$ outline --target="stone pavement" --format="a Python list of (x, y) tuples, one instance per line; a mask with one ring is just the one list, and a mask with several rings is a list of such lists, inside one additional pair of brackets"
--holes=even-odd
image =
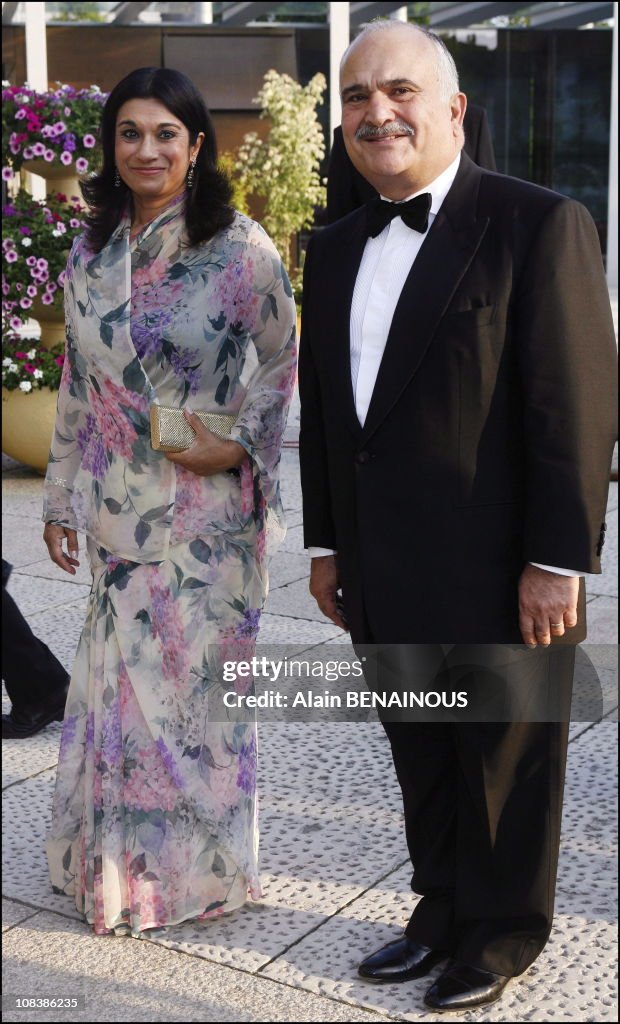
[[(144, 941), (96, 936), (79, 919), (69, 899), (51, 894), (44, 855), (61, 726), (57, 723), (29, 741), (4, 741), (4, 886), (3, 891), (4, 993), (25, 997), (86, 996), (86, 1010), (5, 1010), (6, 1021), (367, 1021), (440, 1020), (440, 1015), (424, 1012), (422, 999), (428, 980), (377, 988), (358, 980), (355, 967), (362, 956), (399, 934), (413, 904), (398, 788), (383, 730), (375, 723), (261, 723), (259, 776), (263, 899), (225, 918), (177, 927), (162, 938)], [(572, 725), (555, 928), (546, 949), (528, 973), (487, 1011), (458, 1015), (459, 1020), (504, 1021), (616, 1021), (614, 880), (616, 728), (611, 711), (602, 722)], [(85, 567), (71, 580), (47, 560), (40, 520), (42, 480), (36, 474), (7, 460), (4, 475), (3, 553), (15, 566), (8, 586), (37, 633), (69, 668), (82, 624), (89, 579)], [(308, 561), (302, 550), (301, 504), (296, 451), (287, 447), (283, 457), (283, 490), (290, 530), (272, 569), (272, 586), (263, 620), (261, 641), (293, 644), (300, 653), (343, 635), (317, 611), (307, 592)], [(617, 484), (613, 484), (610, 499), (604, 574), (591, 581), (589, 597), (590, 641), (617, 643)], [(296, 436), (296, 410), (289, 425), (289, 440)]]

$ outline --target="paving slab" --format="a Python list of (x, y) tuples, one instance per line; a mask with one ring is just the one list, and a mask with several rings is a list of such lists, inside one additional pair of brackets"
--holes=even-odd
[[(609, 763), (616, 729), (613, 724), (596, 725), (570, 745), (555, 927), (547, 948), (526, 975), (508, 988), (500, 1003), (481, 1012), (459, 1015), (459, 1020), (550, 1020), (573, 1021), (618, 1019), (614, 993), (615, 910), (614, 899), (616, 787)], [(309, 991), (344, 999), (404, 1019), (446, 1020), (445, 1016), (424, 1011), (422, 1000), (428, 980), (402, 985), (371, 986), (356, 977), (356, 965), (363, 956), (400, 934), (416, 900), (409, 892), (410, 868), (407, 863), (380, 879), (313, 933), (265, 967), (261, 973), (280, 980), (285, 978)]]
[(273, 614), (282, 614), (299, 619), (310, 620), (325, 623), (331, 622), (321, 612), (316, 602), (309, 592), (307, 579), (305, 578), (281, 587), (269, 594), (267, 608)]
[(11, 929), (4, 935), (4, 993), (13, 995), (51, 997), (60, 995), (84, 997), (86, 1006), (84, 1010), (12, 1011), (4, 1008), (3, 1019), (7, 1021), (148, 1021), (268, 1021), (389, 1021), (390, 1017), (298, 990), (286, 983), (279, 983), (228, 967), (224, 967), (136, 939), (94, 936), (85, 926), (50, 913), (42, 913)]
[(12, 900), (2, 898), (2, 930), (3, 932), (20, 922), (30, 918), (39, 911)]
[(19, 572), (12, 572), (9, 580), (8, 589), (24, 616), (49, 610), (59, 612), (64, 606), (86, 601), (90, 590), (89, 586), (42, 577), (23, 574)]

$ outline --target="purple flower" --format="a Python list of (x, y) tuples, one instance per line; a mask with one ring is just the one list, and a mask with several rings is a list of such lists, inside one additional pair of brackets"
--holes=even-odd
[(71, 228), (76, 229), (80, 227), (81, 225), (80, 221), (76, 218), (71, 218), (69, 222), (70, 229)]
[(53, 295), (48, 292), (46, 292), (41, 296), (41, 300), (44, 305), (51, 305), (54, 301)]
[(61, 761), (67, 756), (69, 748), (72, 746), (75, 738), (76, 730), (77, 716), (73, 715), (65, 718), (63, 724), (59, 756)]
[(79, 174), (85, 173), (88, 170), (89, 162), (84, 158), (79, 157), (76, 162), (76, 169)]
[(15, 316), (10, 319), (10, 325), (13, 330), (19, 330), (22, 326), (22, 321), (20, 317)]
[(66, 275), (66, 272), (63, 270), (58, 276), (57, 281), (58, 285), (62, 288), (64, 288)]
[(91, 134), (86, 134), (82, 140), (84, 147), (89, 149), (95, 147), (96, 143), (95, 137)]
[(94, 416), (90, 412), (87, 416), (85, 426), (77, 432), (78, 447), (82, 454), (81, 464), (86, 470), (91, 472), (96, 479), (104, 480), (108, 467), (106, 456), (102, 441), (101, 436), (95, 433), (96, 421)]
[(8, 263), (12, 263), (16, 262), (18, 258), (18, 254), (15, 250), (11, 250), (6, 253), (5, 258)]
[(25, 235), (30, 235), (32, 234), (32, 230), (26, 226), (20, 226), (20, 232)]
[(33, 285), (28, 285), (26, 290), (27, 294), (30, 298), (35, 298), (37, 294), (37, 288)]
[(25, 310), (29, 309), (32, 305), (32, 300), (27, 297), (23, 297), (19, 303), (20, 307)]
[(24, 148), (23, 155), (24, 160), (33, 160), (34, 156), (33, 148), (29, 146)]
[(8, 204), (3, 207), (2, 212), (4, 216), (13, 216), (17, 213), (15, 208), (12, 204)]
[(64, 140), (64, 147), (66, 151), (73, 152), (77, 147), (75, 134), (71, 133), (67, 133)]
[(177, 769), (174, 759), (171, 752), (166, 745), (162, 737), (159, 737), (156, 743), (157, 749), (165, 768), (169, 775), (174, 785), (179, 789), (183, 789), (183, 780)]
[(256, 749), (253, 735), (249, 744), (243, 744), (239, 753), (239, 766), (237, 780), (237, 786), (250, 796), (254, 793), (256, 785)]
[(44, 258), (38, 258), (37, 261), (37, 267), (41, 270), (47, 270), (48, 268), (48, 261)]
[(64, 150), (60, 155), (60, 159), (62, 164), (66, 166), (70, 165), (73, 161), (71, 154), (68, 150)]
[(22, 108), (18, 109), (15, 114), (15, 119), (20, 120), (25, 118), (27, 114), (27, 110), (26, 109), (22, 107)]
[(32, 147), (32, 152), (34, 157), (39, 157), (44, 155), (46, 151), (45, 145), (41, 142), (36, 142)]
[(54, 125), (52, 127), (53, 133), (58, 136), (62, 134), (66, 131), (66, 126), (63, 121), (59, 121)]
[(53, 126), (49, 125), (44, 125), (41, 130), (41, 134), (43, 138), (47, 138), (54, 134)]
[(45, 162), (51, 162), (55, 159), (55, 155), (54, 151), (50, 149), (46, 149), (43, 155)]
[(244, 613), (244, 617), (242, 622), (236, 625), (235, 630), (235, 637), (239, 639), (246, 637), (255, 637), (258, 632), (260, 621), (260, 610), (248, 608)]
[(72, 112), (70, 107), (66, 106), (63, 111), (64, 115), (64, 116), (68, 117), (72, 114), (70, 113)]
[(20, 292), (23, 290), (23, 286), (20, 282), (16, 282), (15, 285), (16, 290), (19, 292)]
[(26, 266), (31, 267), (35, 266), (37, 262), (37, 258), (34, 256), (30, 256), (26, 258)]
[(2, 167), (2, 180), (7, 181), (11, 181), (13, 176), (13, 170), (8, 166)]
[[(8, 284), (9, 283), (4, 282), (2, 285), (2, 292), (5, 296), (9, 294), (10, 292), (10, 288)], [(36, 294), (36, 289), (35, 292)]]

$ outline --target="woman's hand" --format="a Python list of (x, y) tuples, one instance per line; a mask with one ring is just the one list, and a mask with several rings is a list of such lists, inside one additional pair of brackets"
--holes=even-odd
[[(56, 524), (46, 523), (44, 530), (43, 537), (48, 549), (51, 560), (62, 569), (72, 575), (76, 575), (76, 568), (80, 564), (77, 558), (79, 549), (76, 531)], [(66, 536), (68, 553), (64, 553), (62, 546)]]
[(170, 452), (165, 453), (167, 458), (184, 468), (200, 476), (207, 476), (228, 470), (239, 465), (247, 453), (241, 445), (234, 441), (222, 440), (206, 428), (197, 415), (185, 409), (184, 414), (187, 421), (195, 432), (196, 436), (190, 447), (184, 451), (176, 453)]

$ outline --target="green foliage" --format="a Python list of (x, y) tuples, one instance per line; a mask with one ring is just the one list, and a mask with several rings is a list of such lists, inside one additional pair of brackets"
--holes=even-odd
[(263, 107), (261, 117), (269, 118), (271, 125), (266, 140), (260, 139), (256, 133), (247, 133), (239, 150), (236, 167), (246, 192), (265, 199), (265, 211), (262, 222), (286, 264), (288, 259), (291, 236), (313, 222), (316, 206), (325, 206), (325, 189), (320, 178), (319, 169), (325, 150), (323, 134), (316, 112), (317, 105), (322, 102), (326, 84), (325, 77), (319, 72), (304, 88), (287, 75), (271, 70), (266, 73), (263, 87), (254, 101)]
[(248, 188), (237, 171), (236, 156), (227, 150), (219, 154), (218, 163), (219, 167), (226, 175), (230, 182), (233, 191), (232, 198), (232, 206), (238, 211), (249, 216), (249, 209), (247, 199)]

